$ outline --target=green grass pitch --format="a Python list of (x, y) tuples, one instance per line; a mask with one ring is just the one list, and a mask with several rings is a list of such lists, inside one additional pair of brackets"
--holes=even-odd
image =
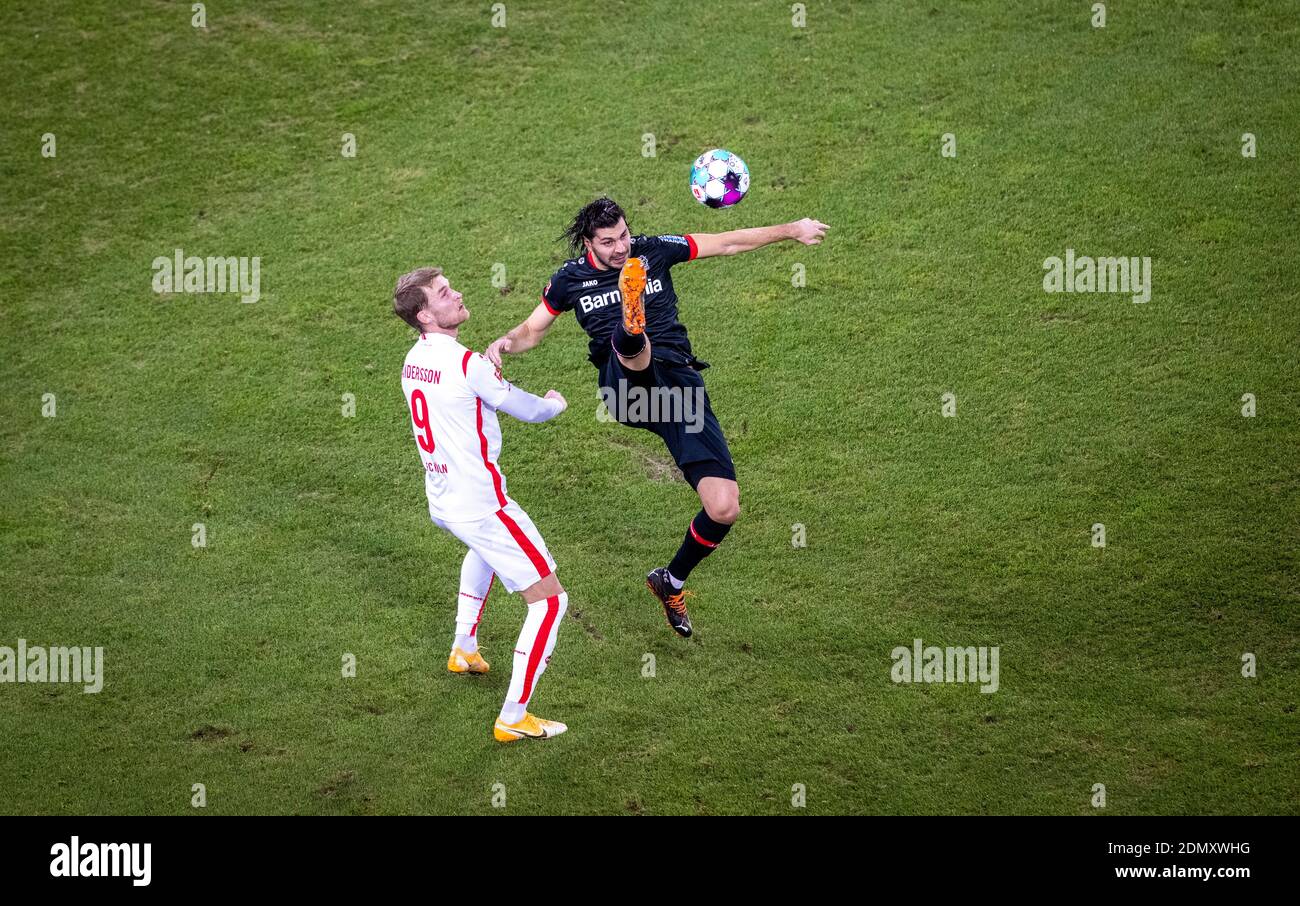
[[(1300, 192), (1300, 12), (1289, 2), (1113, 0), (1098, 28), (1089, 2), (807, 2), (804, 26), (784, 2), (506, 2), (505, 28), (494, 27), (492, 3), (207, 2), (204, 28), (186, 2), (5, 3), (0, 61), (0, 644), (103, 646), (104, 691), (63, 684), (0, 683), (0, 813), (191, 813), (194, 784), (206, 787), (206, 813), (1296, 813), (1300, 808), (1300, 478)], [(561, 390), (571, 409), (546, 426), (503, 421), (508, 488), (545, 534), (572, 604), (532, 707), (571, 726), (554, 742), (500, 746), (491, 736), (524, 606), (494, 589), (481, 633), (493, 673), (472, 680), (445, 673), (462, 546), (430, 524), (397, 371), (413, 337), (390, 313), (394, 278), (418, 264), (440, 264), (474, 312), (461, 337), (478, 350), (524, 317), (565, 252), (555, 238), (580, 205), (607, 191), (627, 208), (634, 232), (715, 232), (812, 216), (832, 224), (827, 242), (686, 264), (673, 271), (683, 313), (739, 470), (742, 517), (726, 542), (692, 577), (695, 640), (673, 638), (642, 577), (669, 559), (698, 504), (653, 437), (601, 421), (584, 335), (567, 314), (539, 349), (508, 361), (507, 377), (531, 391)], [(261, 257), (261, 298), (153, 292), (151, 261), (185, 253)], [(1151, 257), (1152, 297), (1043, 291), (1043, 261), (1066, 253)], [(892, 649), (925, 645), (999, 647), (1000, 688), (891, 682)], [(691, 160), (713, 146), (741, 154), (754, 174), (749, 198), (724, 212), (697, 206), (686, 187)]]

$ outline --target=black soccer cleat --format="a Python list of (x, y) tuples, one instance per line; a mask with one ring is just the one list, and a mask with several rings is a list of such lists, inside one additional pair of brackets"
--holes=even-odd
[(668, 576), (668, 569), (661, 567), (653, 570), (647, 575), (646, 585), (661, 603), (670, 628), (682, 637), (689, 638), (692, 634), (692, 628), (684, 601), (688, 593), (683, 590), (679, 591), (675, 590)]

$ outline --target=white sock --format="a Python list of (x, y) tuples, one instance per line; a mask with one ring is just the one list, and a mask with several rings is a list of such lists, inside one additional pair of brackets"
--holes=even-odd
[(494, 573), (484, 560), (473, 550), (467, 552), (462, 565), (457, 607), (455, 645), (469, 655), (478, 651), (476, 632), (494, 579)]
[(563, 592), (557, 596), (541, 599), (528, 605), (528, 614), (515, 645), (511, 681), (501, 713), (501, 721), (512, 725), (522, 719), (529, 701), (538, 681), (548, 665), (568, 603), (568, 594)]
[(508, 702), (502, 707), (499, 718), (502, 722), (508, 725), (516, 724), (521, 721), (526, 713), (526, 706), (521, 704), (513, 704)]
[(671, 572), (666, 572), (670, 583), (676, 591), (680, 591), (684, 585), (684, 580), (677, 579)]

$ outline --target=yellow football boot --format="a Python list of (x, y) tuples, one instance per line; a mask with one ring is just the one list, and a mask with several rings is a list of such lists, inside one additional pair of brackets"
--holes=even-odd
[(544, 739), (556, 736), (566, 731), (568, 727), (561, 722), (543, 719), (526, 712), (524, 718), (516, 724), (506, 724), (498, 717), (494, 725), (493, 734), (496, 740), (504, 743), (526, 738), (539, 739)]
[(485, 674), (489, 672), (489, 664), (479, 652), (468, 654), (458, 647), (453, 647), (447, 663), (447, 668), (449, 672), (460, 674)]

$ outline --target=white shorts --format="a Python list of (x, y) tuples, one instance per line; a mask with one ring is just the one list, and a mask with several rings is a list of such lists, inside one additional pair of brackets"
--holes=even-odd
[(435, 524), (454, 535), (481, 557), (496, 574), (509, 592), (515, 593), (527, 588), (554, 572), (556, 565), (535, 525), (524, 510), (512, 500), (506, 506), (477, 521), (446, 522), (436, 517), (432, 517)]

